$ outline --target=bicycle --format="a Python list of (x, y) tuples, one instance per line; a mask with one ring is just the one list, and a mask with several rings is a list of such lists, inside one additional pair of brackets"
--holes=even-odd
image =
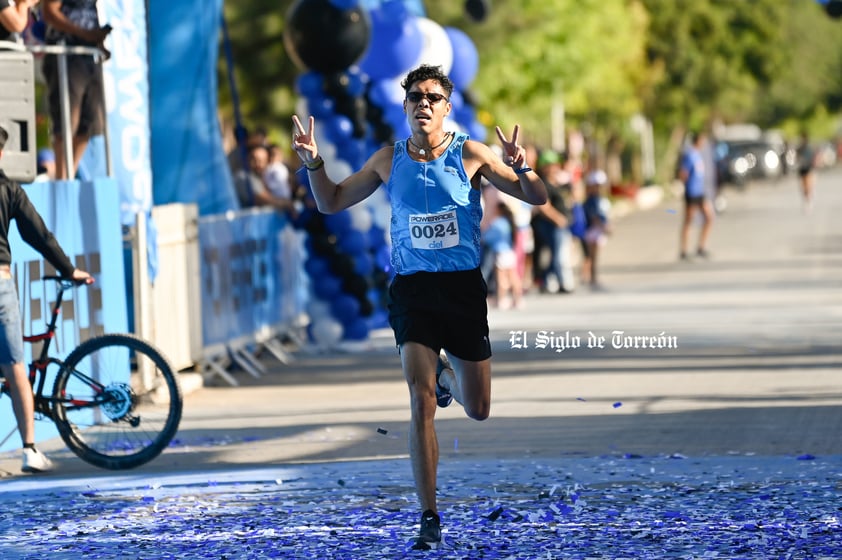
[[(63, 360), (49, 355), (50, 345), (54, 337), (65, 291), (75, 286), (72, 280), (56, 276), (46, 276), (41, 279), (56, 281), (56, 296), (45, 332), (22, 337), (27, 344), (43, 343), (37, 357), (29, 365), (29, 379), (34, 391), (36, 419), (52, 420), (65, 444), (81, 459), (100, 468), (116, 470), (131, 469), (151, 461), (167, 447), (177, 432), (181, 417), (183, 404), (181, 390), (177, 375), (164, 355), (151, 344), (132, 334), (104, 334), (93, 337), (79, 344)], [(49, 365), (58, 366), (51, 397), (44, 393)], [(4, 378), (0, 387), (0, 397), (10, 391)]]

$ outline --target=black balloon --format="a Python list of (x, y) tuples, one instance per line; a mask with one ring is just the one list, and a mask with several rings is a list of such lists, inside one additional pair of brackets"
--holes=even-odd
[(284, 41), (287, 52), (295, 64), (303, 70), (310, 70), (326, 73), (338, 72), (350, 66), (359, 60), (365, 52), (369, 44), (371, 29), (371, 23), (367, 12), (359, 7), (344, 10), (336, 7), (330, 0), (300, 0), (291, 6), (287, 14)]
[(488, 0), (466, 0), (465, 5), (465, 12), (474, 22), (482, 22), (488, 15), (490, 8)]

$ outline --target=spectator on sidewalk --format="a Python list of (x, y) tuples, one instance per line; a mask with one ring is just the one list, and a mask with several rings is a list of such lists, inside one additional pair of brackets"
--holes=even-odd
[[(269, 181), (279, 181), (278, 177), (270, 174), (269, 157), (269, 151), (265, 145), (258, 144), (249, 148), (248, 159), (249, 170), (241, 170), (235, 174), (235, 189), (242, 207), (263, 206), (269, 206), (293, 215), (295, 211), (294, 201), (289, 197), (283, 198), (275, 195), (269, 185)], [(288, 189), (288, 185), (276, 183), (274, 187), (279, 190)]]
[(490, 216), (490, 222), (487, 228), (483, 232), (483, 243), (489, 248), (489, 259), (493, 261), (496, 290), (495, 301), (498, 308), (505, 310), (513, 307), (520, 310), (523, 306), (523, 292), (522, 283), (517, 268), (517, 259), (514, 248), (516, 227), (513, 212), (507, 203), (501, 200), (496, 203), (493, 207), (486, 210)]
[(569, 200), (571, 195), (570, 174), (564, 169), (560, 155), (551, 150), (544, 150), (539, 154), (537, 171), (547, 185), (548, 197), (547, 203), (536, 207), (532, 222), (535, 238), (536, 272), (536, 280), (542, 291), (548, 293), (571, 292), (575, 290), (575, 275), (572, 265), (572, 235), (570, 231), (570, 204)]
[(607, 174), (602, 170), (598, 169), (589, 172), (585, 179), (586, 191), (586, 197), (583, 206), (586, 222), (586, 229), (584, 236), (587, 249), (583, 264), (583, 281), (589, 284), (592, 290), (602, 290), (603, 288), (598, 279), (598, 265), (601, 248), (607, 241), (607, 237), (611, 232), (609, 220), (609, 216), (611, 205), (604, 192), (608, 184)]

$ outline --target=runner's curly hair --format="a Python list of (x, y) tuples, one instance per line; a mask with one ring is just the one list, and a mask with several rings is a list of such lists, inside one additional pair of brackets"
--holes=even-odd
[(441, 66), (434, 66), (424, 64), (410, 71), (404, 80), (401, 85), (407, 93), (414, 83), (430, 80), (438, 82), (447, 93), (448, 99), (451, 95), (455, 86), (443, 70)]

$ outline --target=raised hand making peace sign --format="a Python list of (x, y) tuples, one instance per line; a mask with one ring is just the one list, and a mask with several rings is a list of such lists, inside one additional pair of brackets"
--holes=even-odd
[(306, 132), (303, 126), (296, 114), (292, 117), (295, 128), (293, 132), (292, 146), (302, 161), (306, 164), (312, 163), (318, 159), (318, 149), (313, 132), (315, 120), (313, 116), (309, 116), (308, 129)]
[(512, 135), (511, 141), (507, 140), (503, 132), (499, 126), (496, 127), (496, 131), (503, 148), (503, 160), (505, 164), (514, 169), (519, 169), (526, 166), (525, 157), (526, 159), (526, 151), (523, 146), (518, 144), (519, 130), (519, 125), (515, 125)]

